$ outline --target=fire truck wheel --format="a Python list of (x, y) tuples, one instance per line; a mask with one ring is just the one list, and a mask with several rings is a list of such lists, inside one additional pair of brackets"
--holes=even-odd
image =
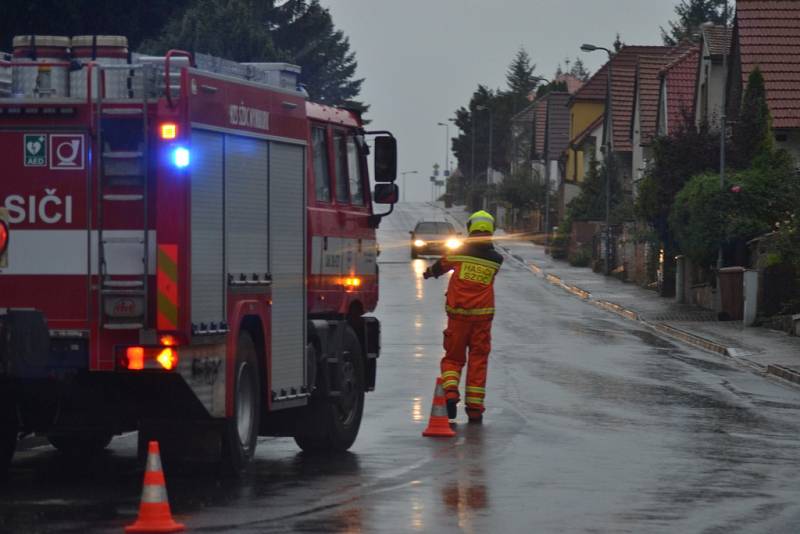
[(227, 464), (235, 472), (240, 472), (251, 462), (256, 449), (260, 415), (260, 384), (255, 345), (249, 333), (241, 332), (238, 339), (236, 360), (234, 368), (234, 415), (227, 422), (225, 426), (224, 452)]
[(355, 331), (347, 325), (344, 335), (342, 353), (344, 362), (339, 368), (339, 380), (341, 395), (334, 397), (313, 397), (308, 407), (309, 411), (305, 431), (295, 437), (296, 444), (306, 452), (345, 451), (352, 446), (358, 434), (364, 407), (364, 364), (361, 346)]
[(48, 440), (56, 449), (65, 454), (72, 456), (94, 455), (103, 451), (111, 442), (113, 435), (109, 433), (101, 433), (81, 434), (66, 434), (52, 435), (48, 436)]

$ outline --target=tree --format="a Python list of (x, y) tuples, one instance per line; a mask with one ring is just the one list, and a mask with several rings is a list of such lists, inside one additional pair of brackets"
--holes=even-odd
[(574, 62), (569, 70), (569, 74), (580, 80), (584, 82), (588, 81), (591, 75), (580, 58), (576, 58)]
[(505, 177), (498, 187), (498, 197), (509, 204), (516, 210), (525, 211), (541, 208), (544, 204), (545, 196), (545, 188), (542, 180), (536, 180), (526, 171), (511, 174)]
[(359, 94), (364, 79), (354, 79), (357, 63), (346, 36), (334, 27), (330, 12), (322, 7), (317, 0), (290, 0), (278, 5), (274, 0), (194, 0), (193, 5), (184, 12), (182, 17), (173, 19), (158, 38), (145, 42), (145, 49), (151, 53), (163, 53), (170, 48), (181, 48), (215, 55), (242, 62), (263, 62), (278, 61), (299, 64), (302, 69), (300, 80), (306, 88), (312, 100), (335, 105), (348, 103), (366, 109), (362, 104), (353, 101)]
[[(572, 221), (605, 220), (606, 179), (608, 175), (606, 165), (598, 162), (592, 154), (584, 179), (580, 186), (580, 193), (567, 205), (567, 218)], [(624, 200), (624, 194), (618, 180), (612, 180), (611, 185), (610, 218), (612, 224), (622, 222), (619, 213)]]
[(515, 113), (525, 107), (529, 101), (528, 97), (538, 84), (538, 80), (534, 73), (536, 65), (531, 63), (530, 57), (524, 48), (520, 48), (507, 69), (506, 79), (508, 87), (507, 92), (512, 97), (512, 113)]
[(185, 11), (181, 17), (173, 18), (157, 39), (147, 41), (142, 45), (145, 52), (160, 55), (173, 48), (177, 48), (214, 55), (241, 62), (268, 61), (276, 59), (277, 55), (271, 35), (263, 21), (271, 10), (271, 6), (267, 3), (256, 0), (196, 0), (193, 5)]
[(350, 50), (349, 40), (341, 30), (336, 30), (329, 10), (322, 7), (318, 0), (289, 0), (275, 10), (276, 25), (272, 33), (275, 45), (283, 57), (302, 66), (301, 80), (313, 100), (334, 104), (351, 103), (360, 93), (364, 78), (355, 78), (357, 66), (355, 53)]
[(729, 256), (751, 239), (779, 228), (783, 222), (790, 220), (800, 200), (800, 188), (790, 158), (779, 152), (774, 154), (770, 165), (733, 172), (727, 179), (724, 188), (720, 189), (719, 174), (700, 174), (691, 179), (676, 197), (670, 218), (670, 224), (676, 236), (680, 251), (699, 265), (711, 266), (715, 260), (718, 248), (722, 246)]
[(771, 128), (771, 116), (767, 102), (763, 76), (757, 66), (750, 74), (739, 113), (738, 121), (734, 125), (732, 142), (734, 162), (739, 168), (745, 168), (753, 164), (757, 164), (764, 158), (769, 158), (774, 149), (773, 135)]
[(725, 8), (727, 0), (682, 0), (675, 8), (677, 20), (668, 22), (669, 29), (661, 28), (662, 39), (665, 45), (673, 46), (685, 39), (696, 40), (700, 28), (703, 23), (710, 22), (716, 24), (725, 24)]
[(62, 0), (4, 0), (3, 5), (3, 15), (0, 19), (0, 50), (10, 50), (12, 36), (23, 34), (65, 35), (69, 36), (86, 34), (123, 35), (128, 37), (130, 49), (136, 50), (144, 39), (158, 35), (170, 19), (180, 14), (194, 0), (128, 0), (121, 2), (106, 0), (73, 0), (66, 2)]

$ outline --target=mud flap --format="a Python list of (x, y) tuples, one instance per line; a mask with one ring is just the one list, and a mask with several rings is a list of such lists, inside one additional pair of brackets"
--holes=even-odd
[(0, 375), (28, 378), (33, 378), (45, 375), (50, 364), (50, 336), (45, 317), (40, 311), (32, 310), (9, 309), (0, 311)]

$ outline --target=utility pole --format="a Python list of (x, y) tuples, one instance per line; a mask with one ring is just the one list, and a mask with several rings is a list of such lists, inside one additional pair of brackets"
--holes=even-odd
[[(727, 118), (727, 85), (724, 81), (721, 85), (722, 89), (720, 121), (720, 191), (725, 192), (726, 142)], [(721, 285), (720, 272), (723, 267), (723, 244), (721, 239), (718, 250), (717, 265), (717, 279), (716, 296), (717, 310), (721, 312)], [(723, 53), (722, 63), (723, 73), (725, 80), (729, 79), (727, 73), (727, 57), (730, 49), (726, 49)], [(728, 6), (728, 2), (726, 0), (723, 13), (724, 35), (727, 38)]]

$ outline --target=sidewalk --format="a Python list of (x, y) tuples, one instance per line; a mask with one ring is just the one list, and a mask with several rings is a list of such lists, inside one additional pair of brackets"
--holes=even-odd
[[(594, 305), (630, 320), (639, 322), (667, 336), (687, 344), (728, 357), (758, 372), (773, 375), (800, 385), (800, 339), (781, 332), (755, 327), (743, 327), (741, 322), (721, 322), (716, 320), (716, 313), (693, 306), (677, 304), (674, 300), (659, 297), (655, 292), (596, 273), (587, 268), (572, 267), (567, 262), (554, 260), (545, 253), (544, 247), (525, 241), (503, 240), (504, 234), (499, 230), (497, 245), (510, 256), (550, 283)], [(463, 224), (468, 215), (460, 206), (443, 210), (456, 221)]]

